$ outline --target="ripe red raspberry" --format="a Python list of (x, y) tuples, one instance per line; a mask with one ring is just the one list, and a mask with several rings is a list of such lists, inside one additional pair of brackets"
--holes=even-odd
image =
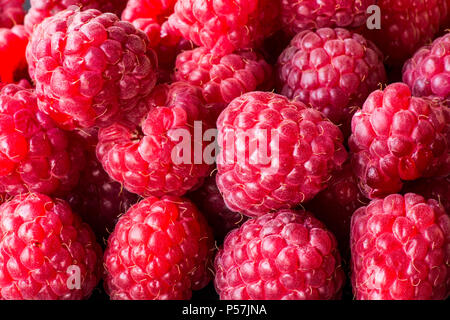
[(450, 214), (450, 176), (442, 177), (422, 179), (412, 181), (405, 183), (404, 192), (409, 192), (418, 194), (428, 199), (434, 199), (438, 201), (444, 208), (447, 214)]
[(365, 24), (367, 17), (366, 11), (369, 6), (375, 4), (377, 0), (351, 0), (347, 1), (335, 0), (305, 0), (301, 1), (295, 0), (281, 0), (281, 18), (284, 30), (289, 34), (294, 35), (303, 30), (331, 27), (355, 28)]
[(34, 31), (27, 49), (27, 60), (29, 64), (30, 74), (35, 81), (38, 98), (39, 108), (48, 114), (59, 124), (67, 129), (97, 125), (104, 126), (109, 124), (122, 113), (129, 113), (135, 106), (140, 97), (150, 93), (156, 82), (157, 59), (154, 52), (147, 47), (148, 39), (142, 31), (136, 29), (130, 23), (121, 21), (114, 14), (91, 10), (80, 11), (72, 7), (45, 20)]
[(383, 199), (373, 200), (368, 206), (358, 209), (353, 216), (351, 222), (352, 282), (355, 298), (361, 300), (412, 300), (445, 299), (450, 294), (450, 267), (448, 263), (450, 256), (450, 218), (436, 200), (427, 200), (416, 194), (410, 193), (403, 196), (394, 193)]
[(240, 213), (231, 211), (226, 205), (216, 183), (216, 171), (215, 173), (206, 178), (204, 184), (198, 189), (187, 195), (189, 197), (204, 215), (208, 223), (212, 228), (216, 240), (220, 242), (224, 239), (228, 232), (238, 227), (248, 219)]
[(361, 31), (380, 48), (387, 60), (388, 64), (393, 65), (401, 66), (405, 60), (412, 56), (417, 49), (428, 42), (432, 40), (448, 15), (448, 9), (445, 1), (441, 0), (379, 0), (376, 5), (380, 8), (381, 18), (381, 24), (379, 29), (368, 30), (366, 26)]
[(426, 99), (411, 96), (410, 90), (406, 84), (400, 83), (388, 85), (384, 91), (378, 90), (373, 92), (365, 102), (362, 109), (355, 114), (352, 120), (352, 135), (349, 140), (349, 144), (353, 153), (353, 166), (363, 192), (370, 198), (382, 197), (390, 193), (396, 193), (402, 188), (402, 180), (414, 180), (421, 177), (440, 176), (447, 176), (450, 172), (450, 110), (445, 106)]
[(25, 57), (25, 52), (28, 41), (28, 37), (22, 25), (16, 25), (12, 29), (4, 28), (0, 28), (0, 61), (6, 62), (0, 64), (0, 81), (7, 83), (11, 83), (23, 76), (26, 72), (27, 65)]
[(450, 31), (445, 35), (437, 39), (430, 45), (419, 49), (411, 59), (407, 61), (403, 68), (403, 80), (411, 88), (413, 95), (418, 96), (435, 97), (449, 101), (450, 99)]
[(65, 201), (51, 198), (41, 194), (34, 193), (18, 196), (0, 206), (0, 299), (13, 300), (27, 300), (31, 299), (46, 300), (63, 300), (84, 299), (89, 297), (101, 278), (102, 266), (102, 250), (95, 240), (95, 236), (87, 224), (83, 223), (79, 217), (73, 213)]
[(145, 300), (154, 299), (159, 300), (190, 299), (193, 290), (202, 289), (210, 280), (212, 276), (210, 269), (212, 256), (214, 251), (211, 231), (205, 220), (195, 206), (189, 201), (182, 198), (167, 196), (160, 198), (150, 196), (130, 208), (127, 213), (120, 218), (114, 231), (110, 236), (104, 258), (104, 262), (106, 270), (105, 281), (105, 287), (111, 299), (118, 300), (126, 299), (139, 300)]
[(193, 50), (185, 51), (179, 55), (176, 60), (175, 80), (186, 81), (202, 88), (203, 96), (209, 105), (211, 116), (215, 122), (223, 109), (234, 99), (247, 92), (258, 90), (265, 91), (270, 91), (272, 88), (272, 68), (260, 55), (253, 51), (249, 50), (242, 51), (222, 56), (214, 55), (207, 48), (201, 47)]
[(283, 51), (278, 60), (277, 69), (278, 91), (289, 98), (298, 100), (321, 111), (332, 121), (336, 124), (342, 125), (343, 134), (348, 136), (352, 114), (364, 103), (368, 95), (386, 81), (386, 75), (383, 63), (382, 53), (376, 48), (374, 44), (358, 34), (341, 28), (332, 29), (328, 28), (323, 28), (316, 31), (304, 31), (295, 36), (288, 47)]
[(83, 169), (85, 162), (84, 148), (76, 137), (58, 128), (50, 118), (38, 110), (34, 91), (25, 89), (15, 84), (8, 84), (0, 92), (0, 191), (15, 195), (29, 191), (50, 194), (60, 195), (66, 193), (76, 186), (79, 176), (79, 172)]
[(15, 25), (23, 23), (25, 13), (23, 8), (23, 4), (24, 0), (0, 0), (0, 28), (11, 28)]
[(323, 224), (306, 211), (282, 210), (277, 213), (268, 213), (256, 219), (251, 219), (244, 223), (241, 227), (230, 232), (226, 238), (223, 247), (216, 256), (214, 264), (216, 273), (215, 280), (215, 287), (222, 300), (280, 300), (284, 299), (301, 300), (318, 300), (339, 299), (345, 276), (341, 266), (341, 260), (333, 234), (327, 230)]
[(251, 216), (258, 216), (274, 210), (291, 207), (311, 199), (319, 192), (325, 188), (334, 170), (338, 168), (345, 162), (347, 156), (341, 131), (318, 111), (307, 107), (301, 102), (291, 101), (283, 96), (268, 92), (251, 92), (233, 100), (221, 114), (217, 122), (219, 153), (217, 160), (218, 168), (217, 183), (227, 205), (231, 210)]
[(223, 55), (234, 52), (239, 49), (249, 49), (260, 45), (264, 39), (278, 29), (278, 23), (279, 5), (278, 1), (268, 0), (250, 0), (232, 1), (210, 0), (201, 1), (195, 0), (178, 0), (175, 5), (174, 12), (169, 18), (169, 23), (180, 32), (183, 37), (194, 42), (196, 45), (208, 48), (214, 55)]
[(194, 135), (194, 126), (196, 121), (203, 126), (202, 131), (208, 129), (206, 123), (202, 120), (205, 107), (200, 88), (181, 82), (176, 82), (170, 85), (163, 84), (156, 87), (150, 95), (144, 99), (148, 112), (136, 128), (118, 123), (100, 130), (97, 151), (97, 155), (106, 171), (113, 179), (123, 184), (125, 188), (134, 193), (144, 196), (154, 195), (159, 196), (167, 194), (178, 196), (183, 195), (187, 192), (200, 186), (210, 171), (210, 164), (204, 161), (203, 153), (207, 144), (203, 140), (203, 134)]

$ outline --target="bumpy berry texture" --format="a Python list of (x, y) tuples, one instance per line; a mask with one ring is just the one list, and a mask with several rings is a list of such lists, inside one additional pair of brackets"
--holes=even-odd
[(215, 238), (218, 242), (222, 242), (229, 231), (238, 227), (248, 219), (240, 213), (231, 211), (226, 205), (216, 183), (216, 171), (211, 176), (207, 177), (201, 187), (188, 195), (189, 199), (190, 198), (203, 214), (213, 231)]
[(281, 0), (281, 18), (284, 30), (289, 34), (294, 35), (301, 31), (306, 30), (331, 27), (355, 28), (365, 24), (367, 17), (366, 11), (369, 6), (375, 4), (377, 0), (352, 0), (348, 1), (332, 0), (305, 0), (301, 1), (293, 0)]
[(447, 214), (450, 214), (450, 176), (442, 177), (421, 179), (405, 183), (405, 187), (402, 191), (406, 192), (415, 193), (420, 195), (428, 199), (434, 199), (438, 201), (444, 208)]
[(318, 111), (307, 107), (301, 102), (291, 101), (283, 96), (268, 92), (251, 92), (234, 99), (221, 114), (217, 122), (219, 152), (217, 160), (217, 183), (227, 205), (231, 210), (251, 216), (258, 216), (281, 208), (286, 209), (311, 199), (319, 192), (325, 188), (334, 170), (338, 169), (346, 160), (347, 154), (343, 144), (343, 136), (339, 129)]
[(112, 13), (102, 13), (94, 9), (82, 11), (68, 9), (49, 18), (35, 28), (27, 49), (27, 58), (30, 74), (35, 81), (38, 98), (39, 108), (48, 114), (64, 128), (71, 129), (96, 125), (104, 126), (109, 124), (122, 113), (129, 113), (135, 106), (138, 100), (152, 90), (156, 82), (157, 59), (155, 53), (148, 47), (148, 39), (142, 31), (138, 30), (128, 22), (121, 21)]
[(256, 219), (251, 219), (244, 223), (241, 227), (230, 232), (226, 238), (223, 246), (216, 256), (214, 265), (216, 273), (215, 280), (215, 287), (222, 300), (280, 300), (284, 299), (299, 300), (327, 300), (340, 298), (345, 276), (341, 266), (341, 260), (333, 234), (328, 231), (323, 224), (309, 213), (304, 211), (282, 210), (277, 213), (269, 213)]
[(356, 33), (340, 28), (333, 29), (323, 28), (316, 31), (305, 31), (301, 32), (293, 38), (290, 44), (283, 52), (278, 59), (277, 70), (278, 91), (289, 98), (298, 100), (312, 107), (321, 111), (332, 121), (336, 124), (342, 125), (342, 129), (345, 135), (349, 134), (350, 123), (352, 114), (361, 107), (368, 95), (386, 81), (386, 75), (383, 63), (383, 56), (373, 43)]
[(445, 35), (435, 40), (432, 44), (419, 49), (411, 59), (407, 61), (403, 68), (403, 80), (411, 88), (413, 95), (422, 97), (422, 96), (442, 99), (450, 103), (450, 31)]
[(190, 299), (193, 290), (200, 290), (212, 279), (211, 266), (211, 261), (214, 250), (212, 233), (204, 218), (194, 205), (186, 199), (166, 196), (160, 199), (152, 196), (143, 200), (129, 209), (127, 213), (120, 218), (114, 231), (110, 236), (104, 258), (104, 262), (106, 270), (105, 281), (106, 288), (111, 299), (118, 300), (128, 299), (137, 300), (173, 300)]
[[(102, 268), (102, 250), (96, 241), (92, 230), (75, 214), (71, 210), (68, 204), (62, 200), (56, 200), (41, 194), (30, 194), (18, 196), (0, 206), (0, 299), (11, 300), (65, 300), (84, 299), (89, 297), (101, 278)], [(73, 278), (76, 272), (79, 276), (80, 288), (76, 287)]]
[(450, 165), (450, 110), (442, 104), (429, 100), (411, 96), (411, 92), (407, 85), (402, 83), (395, 83), (388, 86), (384, 91), (378, 90), (373, 92), (365, 102), (362, 109), (355, 114), (352, 120), (352, 135), (348, 141), (353, 154), (352, 159), (355, 172), (359, 180), (362, 191), (370, 198), (382, 197), (386, 195), (400, 191), (403, 180), (414, 180), (421, 177), (444, 176), (449, 175)]
[(181, 82), (176, 82), (170, 85), (163, 84), (156, 87), (150, 95), (144, 99), (148, 112), (143, 118), (137, 127), (116, 123), (99, 131), (99, 143), (97, 147), (97, 155), (106, 171), (113, 179), (121, 183), (131, 192), (144, 196), (154, 195), (159, 196), (167, 194), (178, 196), (198, 187), (203, 183), (203, 179), (209, 174), (213, 160), (208, 164), (203, 157), (205, 149), (209, 143), (203, 141), (202, 134), (194, 135), (194, 128), (196, 124), (202, 125), (203, 132), (209, 128), (203, 120), (205, 107), (200, 88)]
[(203, 96), (209, 105), (211, 115), (215, 122), (222, 110), (234, 99), (247, 92), (258, 90), (265, 91), (270, 91), (272, 88), (272, 68), (260, 55), (253, 51), (249, 50), (234, 53), (222, 56), (213, 55), (207, 48), (201, 47), (191, 50), (182, 52), (176, 59), (176, 64), (175, 79), (181, 81), (186, 81), (202, 88)]
[(169, 18), (169, 23), (180, 32), (183, 37), (194, 42), (196, 45), (205, 47), (211, 50), (213, 54), (220, 55), (231, 53), (239, 49), (247, 49), (255, 47), (261, 44), (264, 39), (278, 29), (278, 21), (279, 5), (278, 1), (266, 0), (251, 0), (231, 1), (209, 0), (202, 1), (194, 0), (178, 0), (175, 5), (174, 12)]
[(0, 61), (5, 62), (0, 65), (0, 81), (7, 83), (11, 83), (23, 76), (26, 72), (27, 65), (25, 57), (25, 52), (28, 41), (28, 37), (23, 26), (17, 25), (10, 29), (6, 28), (0, 28)]
[(362, 32), (381, 49), (390, 65), (402, 66), (406, 59), (410, 58), (419, 47), (431, 41), (439, 30), (440, 26), (448, 16), (448, 10), (446, 2), (441, 0), (380, 0), (375, 4), (380, 7), (381, 21), (380, 29), (375, 29), (369, 30), (364, 26)]
[(47, 194), (60, 195), (66, 193), (76, 186), (79, 178), (79, 174), (85, 164), (85, 158), (84, 149), (80, 141), (74, 136), (62, 130), (46, 115), (38, 110), (34, 91), (26, 89), (14, 84), (8, 84), (0, 92), (0, 191), (15, 195), (29, 191)]
[(352, 217), (351, 228), (352, 272), (351, 278), (355, 297), (360, 300), (416, 300), (445, 299), (450, 294), (450, 268), (448, 264), (450, 253), (448, 249), (450, 244), (450, 218), (436, 200), (427, 200), (416, 194), (410, 193), (403, 196), (394, 193), (383, 199), (373, 200), (368, 206), (358, 209)]
[(23, 23), (25, 13), (23, 9), (23, 4), (24, 0), (0, 0), (0, 28), (11, 28), (15, 25)]
[(77, 6), (82, 10), (93, 9), (97, 9), (103, 12), (110, 12), (119, 16), (126, 5), (126, 1), (122, 0), (30, 0), (31, 7), (26, 14), (24, 24), (27, 31), (31, 34), (36, 26), (42, 22), (45, 18), (50, 17), (72, 6)]

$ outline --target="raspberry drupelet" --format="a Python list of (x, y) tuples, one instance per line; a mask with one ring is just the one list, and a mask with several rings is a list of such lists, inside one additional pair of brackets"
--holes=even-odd
[(0, 0), (0, 28), (11, 28), (15, 25), (22, 24), (24, 17), (25, 13), (23, 8), (23, 4), (24, 0)]

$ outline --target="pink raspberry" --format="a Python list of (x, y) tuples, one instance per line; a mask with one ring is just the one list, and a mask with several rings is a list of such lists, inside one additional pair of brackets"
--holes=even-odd
[(39, 108), (48, 114), (61, 126), (68, 129), (97, 125), (106, 126), (122, 114), (130, 113), (140, 98), (152, 90), (156, 82), (157, 59), (154, 52), (148, 48), (148, 40), (144, 33), (127, 22), (120, 21), (114, 14), (91, 10), (80, 11), (72, 7), (45, 20), (34, 31), (27, 49), (27, 58), (30, 74), (36, 83)]
[(244, 223), (241, 227), (230, 232), (226, 238), (222, 249), (217, 253), (214, 265), (216, 273), (215, 280), (215, 287), (222, 300), (318, 300), (339, 299), (344, 282), (345, 275), (341, 267), (341, 260), (333, 234), (327, 230), (321, 222), (305, 211), (282, 210), (277, 213), (268, 213), (256, 219), (251, 219)]
[(25, 13), (23, 8), (23, 4), (24, 0), (0, 0), (0, 28), (11, 28), (15, 25), (23, 23)]
[(386, 81), (386, 75), (383, 63), (382, 53), (376, 48), (374, 44), (358, 34), (341, 28), (332, 29), (323, 28), (316, 31), (305, 31), (301, 32), (293, 38), (290, 44), (279, 57), (277, 67), (278, 91), (289, 98), (298, 100), (312, 107), (321, 111), (332, 121), (336, 124), (342, 125), (343, 133), (348, 136), (352, 114), (363, 104), (368, 95)]
[(0, 80), (5, 83), (12, 83), (26, 73), (27, 64), (25, 57), (25, 52), (28, 41), (28, 37), (23, 26), (17, 25), (10, 29), (6, 28), (0, 28), (0, 61), (5, 61), (0, 66)]
[(240, 213), (231, 211), (226, 205), (216, 183), (216, 171), (215, 173), (205, 179), (205, 181), (201, 187), (188, 195), (189, 199), (190, 198), (203, 214), (211, 227), (217, 241), (222, 242), (229, 231), (238, 227), (248, 219)]
[(404, 64), (403, 71), (403, 80), (411, 88), (413, 95), (417, 96), (436, 97), (443, 100), (450, 100), (450, 31), (445, 35), (435, 40), (431, 45), (423, 47), (417, 51), (413, 57)]
[(351, 0), (347, 1), (335, 0), (281, 0), (281, 18), (284, 30), (290, 34), (294, 35), (301, 31), (306, 30), (331, 27), (355, 28), (365, 24), (367, 17), (366, 10), (371, 5), (376, 4), (376, 0)]
[(169, 23), (180, 32), (183, 37), (194, 42), (196, 45), (205, 47), (211, 50), (214, 55), (223, 55), (234, 52), (239, 49), (249, 49), (260, 45), (264, 39), (278, 29), (279, 1), (267, 0), (249, 0), (233, 1), (211, 0), (197, 1), (199, 0), (178, 0), (175, 5), (174, 12), (169, 18)]
[(210, 171), (210, 165), (204, 161), (203, 154), (207, 143), (203, 141), (203, 134), (194, 135), (194, 129), (195, 121), (202, 126), (202, 131), (208, 129), (208, 125), (202, 120), (205, 106), (200, 88), (181, 82), (176, 82), (170, 85), (165, 84), (157, 86), (149, 96), (144, 99), (148, 112), (136, 128), (119, 123), (100, 130), (99, 135), (99, 143), (97, 147), (97, 155), (106, 171), (113, 179), (121, 183), (131, 192), (144, 196), (154, 195), (161, 196), (166, 194), (180, 196), (193, 189), (199, 187)]
[(150, 196), (130, 208), (127, 213), (120, 218), (114, 231), (110, 236), (104, 258), (104, 262), (106, 270), (105, 281), (105, 287), (111, 299), (118, 300), (130, 299), (135, 300), (171, 300), (190, 299), (193, 290), (202, 289), (210, 280), (212, 276), (210, 269), (211, 261), (214, 250), (211, 231), (205, 220), (195, 206), (189, 201), (182, 198), (166, 196), (162, 198)]
[(222, 56), (213, 55), (207, 48), (201, 47), (191, 50), (182, 52), (176, 59), (176, 64), (175, 79), (181, 81), (186, 81), (194, 85), (201, 87), (205, 101), (209, 104), (211, 116), (215, 122), (222, 110), (234, 99), (247, 92), (258, 90), (265, 91), (269, 91), (273, 88), (272, 81), (272, 68), (260, 55), (255, 52), (250, 50), (242, 51)]
[(373, 200), (368, 206), (358, 209), (352, 217), (351, 228), (352, 274), (351, 278), (355, 297), (359, 300), (432, 300), (445, 299), (450, 294), (450, 267), (448, 263), (450, 256), (449, 248), (450, 242), (450, 218), (436, 200), (427, 200), (416, 194), (410, 193), (403, 196), (394, 193), (383, 199)]
[(402, 180), (414, 180), (421, 177), (440, 176), (447, 176), (450, 172), (450, 110), (445, 106), (426, 99), (411, 96), (411, 92), (407, 85), (402, 83), (388, 85), (384, 91), (378, 90), (373, 92), (365, 102), (362, 109), (355, 114), (352, 120), (352, 135), (349, 140), (349, 144), (353, 153), (353, 167), (358, 178), (363, 192), (370, 198), (382, 197), (386, 195), (400, 191), (402, 184)]
[(438, 201), (444, 208), (447, 214), (450, 214), (450, 176), (445, 177), (428, 178), (412, 181), (405, 183), (404, 192), (416, 193), (428, 199), (434, 199)]
[(17, 85), (8, 84), (0, 92), (0, 191), (15, 195), (30, 191), (53, 195), (60, 195), (66, 193), (76, 186), (79, 178), (79, 173), (83, 169), (85, 162), (84, 148), (80, 142), (75, 136), (62, 130), (46, 115), (38, 110), (34, 91), (25, 89)]
[[(0, 206), (0, 300), (64, 300), (85, 299), (89, 297), (101, 278), (102, 266), (102, 250), (95, 240), (95, 236), (87, 224), (83, 223), (79, 217), (74, 214), (66, 202), (36, 193), (16, 196), (16, 197)], [(77, 289), (74, 277), (78, 274), (81, 286)]]
[(251, 92), (234, 99), (221, 114), (217, 122), (219, 152), (217, 160), (218, 167), (217, 184), (224, 197), (225, 202), (230, 209), (254, 217), (283, 208), (289, 208), (311, 199), (319, 192), (325, 188), (334, 170), (339, 168), (346, 160), (347, 153), (343, 145), (343, 136), (339, 129), (318, 111), (307, 107), (301, 102), (291, 101), (283, 96), (268, 92)]

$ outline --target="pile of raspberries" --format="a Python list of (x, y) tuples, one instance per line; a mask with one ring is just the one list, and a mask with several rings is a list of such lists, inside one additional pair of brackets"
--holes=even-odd
[(111, 299), (171, 299), (279, 300), (283, 299), (442, 300), (450, 296), (450, 0), (243, 0), (235, 1), (213, 0), (0, 0), (0, 235), (0, 300), (57, 299), (86, 299), (100, 295)]

